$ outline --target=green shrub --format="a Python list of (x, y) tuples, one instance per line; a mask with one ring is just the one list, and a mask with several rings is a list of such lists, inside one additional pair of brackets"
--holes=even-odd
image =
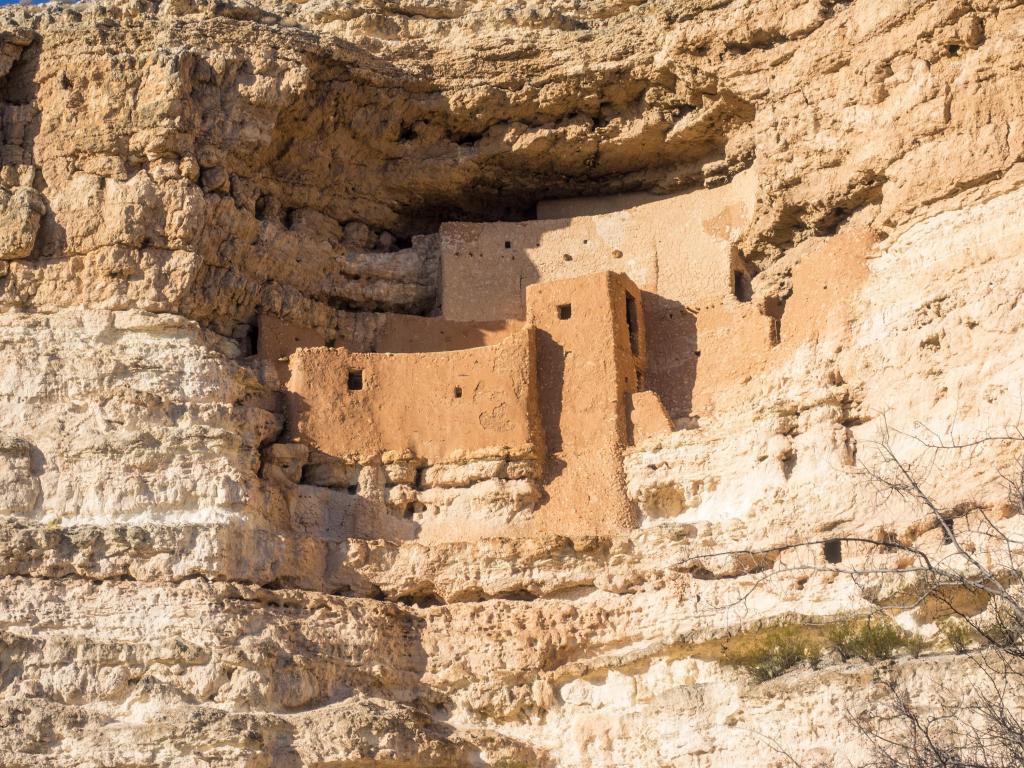
[(778, 677), (793, 667), (803, 662), (809, 662), (813, 667), (820, 659), (820, 644), (798, 627), (786, 627), (769, 631), (749, 645), (745, 650), (726, 654), (725, 662), (744, 668), (758, 681), (762, 682)]
[(915, 658), (919, 657), (926, 645), (924, 639), (915, 633), (911, 632), (905, 632), (904, 648)]
[(939, 629), (941, 634), (951, 649), (958, 654), (962, 654), (966, 652), (971, 645), (972, 635), (971, 629), (967, 622), (961, 618), (955, 617), (949, 617), (940, 624)]
[(860, 658), (867, 660), (887, 660), (893, 658), (899, 650), (904, 650), (915, 656), (919, 655), (924, 644), (920, 637), (901, 628), (887, 617), (872, 616), (864, 619), (846, 620), (833, 624), (828, 633), (829, 641), (843, 659)]

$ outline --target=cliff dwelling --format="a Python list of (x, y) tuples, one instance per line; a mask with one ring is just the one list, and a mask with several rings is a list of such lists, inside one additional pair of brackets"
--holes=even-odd
[[(637, 201), (623, 197), (542, 203), (538, 213), (560, 217), (528, 221), (444, 224), (429, 246), (438, 249), (440, 275), (438, 301), (430, 317), (383, 313), (369, 338), (336, 340), (330, 347), (316, 332), (265, 313), (260, 319), (259, 352), (276, 366), (284, 394), (285, 438), (312, 449), (303, 482), (347, 489), (338, 509), (344, 530), (406, 538), (603, 534), (625, 531), (640, 524), (635, 504), (627, 497), (623, 450), (686, 423), (693, 415), (693, 390), (701, 344), (712, 352), (700, 363), (711, 366), (728, 360), (734, 347), (716, 340), (716, 327), (705, 327), (699, 344), (696, 319), (701, 310), (724, 315), (721, 325), (750, 348), (772, 345), (771, 317), (745, 308), (734, 253), (687, 244), (681, 260), (678, 235), (659, 235), (669, 223), (692, 214), (681, 197)], [(727, 217), (732, 200), (715, 201)], [(472, 504), (483, 493), (489, 504)]]
[(0, 0), (0, 723), (0, 768), (890, 768), (1024, 765), (1024, 0)]

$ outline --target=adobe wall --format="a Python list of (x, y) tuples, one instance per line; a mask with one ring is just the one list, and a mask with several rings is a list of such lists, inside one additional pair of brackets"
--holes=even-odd
[(269, 313), (261, 313), (258, 318), (258, 332), (256, 352), (259, 356), (273, 363), (281, 384), (288, 380), (288, 364), (286, 360), (296, 349), (303, 347), (320, 347), (326, 344), (324, 335), (313, 329), (296, 324)]
[(572, 278), (604, 270), (624, 273), (644, 292), (650, 356), (649, 385), (659, 395), (669, 415), (676, 420), (691, 414), (699, 348), (696, 316), (702, 309), (737, 304), (733, 295), (736, 258), (732, 244), (753, 213), (755, 175), (750, 171), (739, 175), (728, 185), (661, 198), (644, 194), (550, 201), (538, 205), (538, 216), (551, 218), (519, 223), (446, 224), (440, 229), (441, 305), (445, 319), (465, 321), (524, 317), (524, 292), (529, 285)]
[[(538, 531), (565, 534), (599, 534), (636, 527), (634, 509), (626, 496), (622, 451), (628, 440), (628, 400), (638, 387), (638, 369), (643, 376), (643, 327), (641, 291), (626, 277), (605, 272), (576, 279), (531, 285), (527, 289), (528, 320), (537, 327), (537, 360), (542, 423), (548, 452), (544, 478), (548, 499), (535, 515)], [(638, 321), (637, 355), (633, 354), (626, 318), (626, 294), (636, 302)], [(559, 307), (571, 307), (568, 318), (559, 315)]]
[(732, 293), (734, 256), (731, 244), (753, 214), (756, 177), (748, 170), (726, 185), (712, 189), (700, 189), (667, 197), (639, 194), (546, 201), (538, 204), (538, 221), (443, 224), (440, 231), (441, 279), (441, 304), (444, 317), (455, 320), (490, 320), (524, 317), (522, 291), (530, 284), (569, 278), (604, 270), (627, 274), (637, 286), (695, 310), (716, 304)]
[(626, 273), (638, 286), (653, 289), (657, 283), (657, 259), (653, 233), (627, 210), (603, 216), (543, 221), (477, 223), (444, 223), (440, 230), (441, 272), (441, 308), (445, 319), (464, 321), (486, 321), (526, 318), (524, 289), (532, 284), (580, 277), (602, 271)]
[(841, 335), (855, 313), (856, 298), (869, 273), (868, 258), (875, 241), (874, 233), (864, 228), (850, 227), (827, 240), (806, 240), (790, 252), (796, 263), (791, 272), (792, 294), (786, 303), (777, 328), (753, 303), (732, 302), (698, 313), (696, 323), (701, 355), (698, 360), (692, 397), (694, 415), (700, 415), (735, 405), (736, 397), (743, 401), (750, 396), (742, 385), (765, 370), (786, 368), (796, 351), (825, 337)]
[(488, 322), (460, 322), (438, 317), (426, 317), (388, 313), (379, 316), (380, 322), (374, 336), (373, 347), (376, 352), (410, 353), (459, 350), (494, 345), (524, 328), (524, 323), (516, 320), (500, 320)]
[[(535, 347), (533, 330), (524, 328), (492, 346), (446, 352), (407, 354), (353, 352), (342, 348), (301, 348), (291, 355), (286, 414), (288, 438), (296, 438), (327, 455), (349, 460), (369, 460), (385, 452), (408, 453), (432, 463), (475, 452), (504, 451), (525, 456), (538, 452)], [(349, 373), (359, 371), (363, 380), (359, 389), (349, 388)]]
[(628, 403), (628, 441), (630, 445), (637, 445), (656, 436), (668, 434), (674, 430), (674, 425), (658, 395), (654, 391), (647, 390), (631, 393)]
[[(367, 313), (357, 338), (343, 337), (341, 344), (352, 351), (408, 353), (450, 351), (495, 344), (524, 328), (523, 321), (510, 320), (486, 322), (465, 322), (451, 321), (444, 318), (391, 313)], [(283, 319), (277, 315), (263, 312), (258, 316), (258, 337), (256, 353), (265, 359), (278, 363), (300, 347), (333, 346), (321, 331)]]

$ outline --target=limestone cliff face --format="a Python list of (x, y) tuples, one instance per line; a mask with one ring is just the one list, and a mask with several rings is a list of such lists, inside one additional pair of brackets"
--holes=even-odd
[[(883, 423), (897, 430), (894, 449), (912, 459), (927, 431), (966, 438), (1020, 423), (1024, 373), (1024, 81), (1021, 77), (1024, 3), (1019, 0), (591, 0), (310, 0), (304, 3), (110, 0), (3, 10), (0, 27), (0, 764), (12, 766), (783, 766), (771, 743), (811, 766), (864, 756), (849, 715), (877, 697), (870, 664), (828, 663), (760, 684), (723, 660), (730, 642), (768, 627), (895, 604), (914, 584), (824, 568), (820, 544), (757, 556), (717, 554), (846, 536), (898, 539), (940, 552), (943, 536), (914, 506), (880, 496), (864, 475)], [(279, 370), (255, 353), (261, 312), (313, 329), (327, 342), (369, 348), (387, 312), (429, 314), (439, 302), (438, 227), (445, 221), (530, 220), (548, 200), (625, 194), (680, 195), (692, 229), (736, 263), (745, 296), (694, 313), (685, 418), (626, 451), (624, 475), (641, 523), (633, 532), (604, 536), (470, 537), (458, 521), (506, 512), (535, 491), (528, 469), (473, 457), (433, 470), (427, 480), (442, 535), (421, 540), (386, 519), (354, 524), (346, 488), (361, 481), (283, 441)], [(928, 488), (947, 504), (1005, 512), (998, 476), (1010, 457), (998, 444), (986, 444), (966, 463), (932, 466)], [(938, 648), (892, 667), (924, 699), (955, 662)], [(897, 618), (927, 639), (935, 633), (935, 615), (923, 605)], [(848, 550), (842, 564), (894, 563), (893, 553)], [(774, 321), (771, 344), (751, 331), (753, 319)], [(708, 195), (723, 190), (744, 204), (714, 208)], [(679, 238), (679, 221), (651, 220), (650, 228)]]

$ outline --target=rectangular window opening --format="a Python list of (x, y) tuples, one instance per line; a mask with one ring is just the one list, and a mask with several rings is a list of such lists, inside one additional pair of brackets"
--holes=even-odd
[(830, 539), (825, 541), (823, 546), (825, 561), (831, 564), (837, 564), (842, 562), (842, 543), (840, 539)]
[(349, 370), (347, 378), (347, 388), (351, 391), (359, 390), (363, 389), (363, 370)]
[(258, 353), (259, 347), (259, 324), (257, 320), (254, 320), (249, 326), (246, 334), (249, 354), (254, 355)]
[(734, 270), (734, 284), (733, 288), (735, 297), (742, 302), (748, 302), (752, 300), (753, 293), (751, 280), (746, 273), (740, 270)]
[(566, 304), (557, 306), (557, 313), (558, 319), (563, 320), (567, 320), (571, 318), (572, 310), (570, 304)]
[(626, 319), (629, 335), (630, 347), (634, 356), (639, 355), (639, 321), (637, 309), (637, 303), (634, 297), (627, 293), (626, 296)]
[(511, 249), (512, 245), (511, 241), (505, 240), (504, 245), (505, 249)]
[(453, 393), (455, 398), (461, 398), (463, 393), (462, 389), (459, 385), (454, 387), (454, 391)]

